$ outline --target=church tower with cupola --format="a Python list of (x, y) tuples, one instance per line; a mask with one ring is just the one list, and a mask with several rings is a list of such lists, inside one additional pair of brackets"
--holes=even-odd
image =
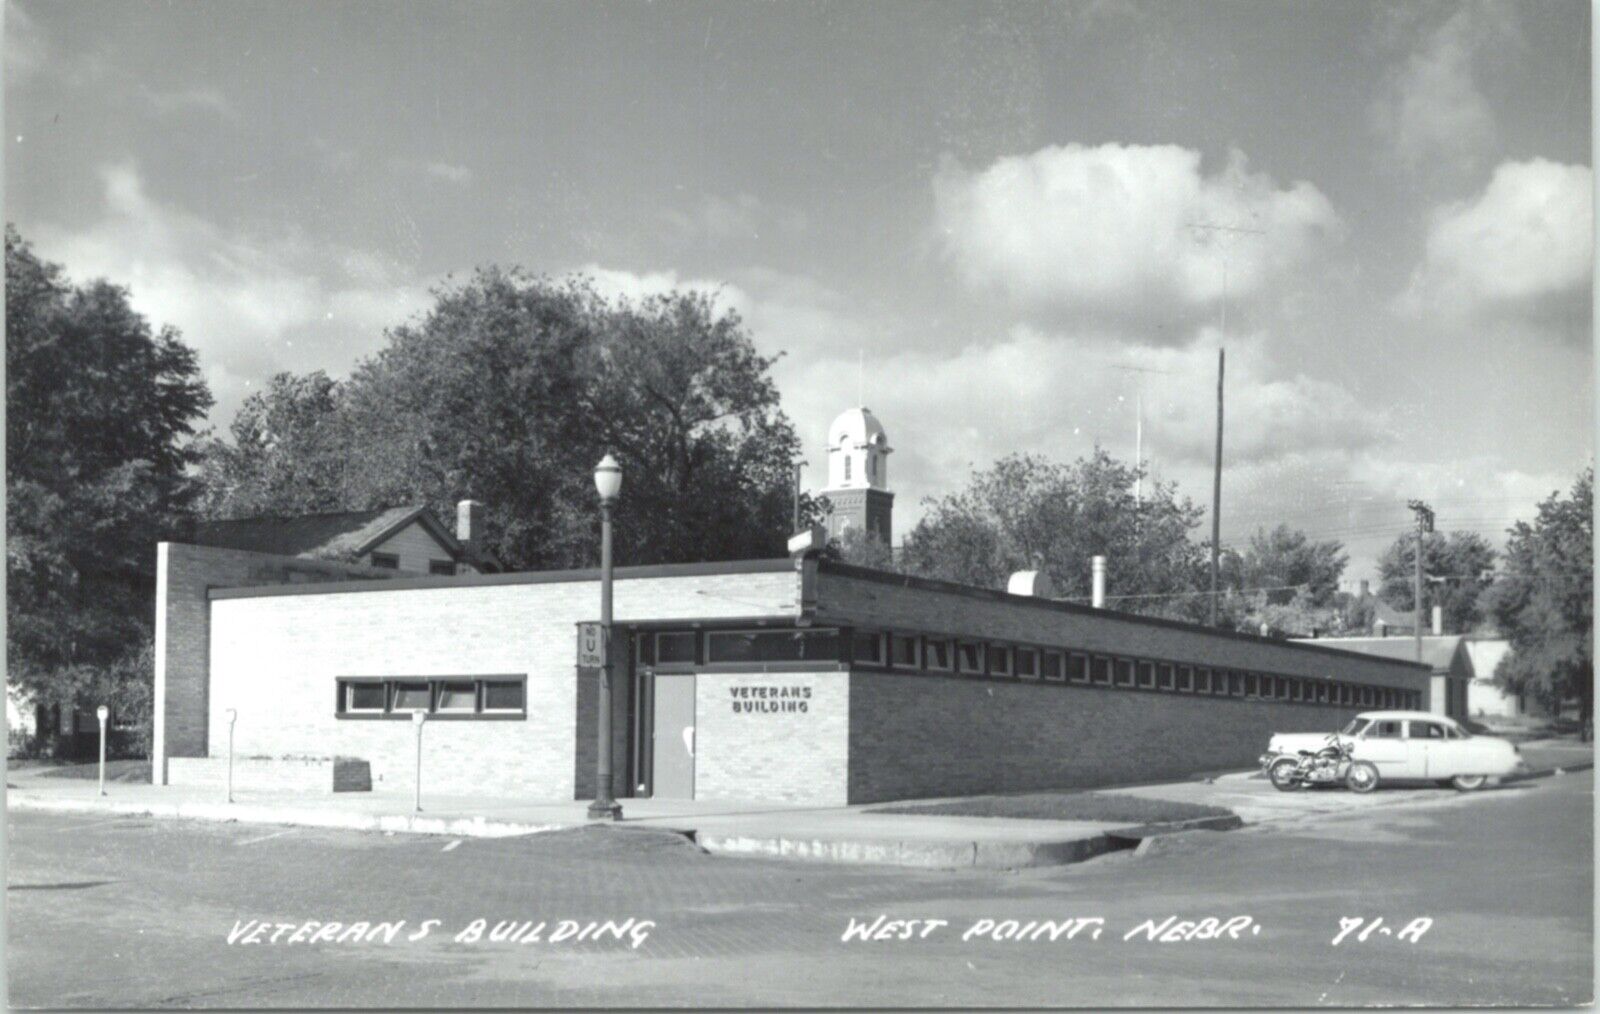
[(831, 539), (842, 539), (851, 528), (876, 534), (886, 546), (891, 545), (893, 494), (887, 488), (887, 456), (891, 452), (883, 427), (867, 408), (846, 410), (833, 421), (828, 434), (828, 485), (821, 491), (832, 507), (825, 524)]

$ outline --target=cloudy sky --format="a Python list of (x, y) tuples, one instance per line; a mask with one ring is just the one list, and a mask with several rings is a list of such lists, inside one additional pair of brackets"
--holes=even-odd
[(817, 477), (828, 420), (863, 397), (889, 430), (899, 532), (922, 515), (921, 502), (1013, 450), (1071, 459), (1100, 445), (1131, 459), (1140, 403), (1148, 467), (1209, 507), (1217, 346), (1228, 349), (1224, 540), (1280, 520), (1349, 545), (1357, 579), (1408, 521), (1407, 498), (1431, 499), (1442, 527), (1500, 533), (1591, 460), (1593, 440), (1591, 85), (1588, 4), (1162, 3), (163, 4), (6, 2), (6, 218), (75, 277), (104, 276), (131, 287), (136, 306), (198, 347), (223, 430), (242, 399), (277, 370), (344, 372), (428, 300), (429, 287), (487, 262), (592, 274), (617, 294), (713, 285), (768, 352)]

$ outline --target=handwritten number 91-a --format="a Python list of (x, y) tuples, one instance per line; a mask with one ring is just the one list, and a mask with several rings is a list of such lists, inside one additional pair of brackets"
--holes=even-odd
[(1415, 944), (1431, 928), (1433, 921), (1430, 917), (1417, 917), (1397, 931), (1385, 925), (1382, 916), (1368, 920), (1364, 917), (1341, 917), (1340, 922), (1340, 930), (1331, 942), (1333, 946), (1337, 946), (1354, 932), (1356, 942), (1365, 942), (1374, 937), (1397, 940), (1406, 940)]

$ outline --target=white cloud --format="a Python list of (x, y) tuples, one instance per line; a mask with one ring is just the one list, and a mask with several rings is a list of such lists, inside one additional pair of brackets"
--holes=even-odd
[(1408, 56), (1388, 76), (1383, 91), (1368, 111), (1373, 129), (1386, 141), (1388, 152), (1407, 168), (1471, 171), (1495, 142), (1497, 131), (1494, 115), (1477, 81), (1479, 57), (1491, 45), (1502, 46), (1517, 36), (1510, 5), (1463, 4), (1441, 25), (1417, 41)]
[(1433, 213), (1423, 258), (1398, 306), (1410, 314), (1429, 313), (1458, 316), (1482, 310), (1529, 310), (1539, 300), (1587, 291), (1593, 263), (1593, 177), (1589, 167), (1537, 160), (1501, 163), (1485, 190), (1474, 199), (1444, 206)]
[(127, 287), (134, 307), (156, 326), (175, 325), (196, 351), (218, 402), (212, 419), (225, 427), (243, 396), (278, 370), (347, 369), (358, 356), (380, 346), (383, 328), (397, 324), (429, 304), (424, 282), (407, 276), (400, 266), (365, 253), (311, 244), (293, 235), (269, 237), (229, 230), (151, 197), (135, 167), (124, 164), (102, 170), (104, 213), (82, 230), (41, 225), (33, 236), (42, 255), (64, 264), (69, 275), (80, 282), (99, 277)]
[[(1199, 152), (1175, 146), (1106, 145), (1090, 147), (1074, 144), (1001, 159), (977, 173), (947, 162), (934, 181), (937, 216), (946, 251), (970, 285), (1000, 290), (1028, 308), (1100, 312), (1137, 317), (1194, 310), (1221, 299), (1225, 289), (1235, 299), (1260, 293), (1276, 278), (1307, 261), (1324, 242), (1341, 234), (1340, 220), (1324, 195), (1307, 181), (1280, 188), (1268, 175), (1250, 172), (1243, 154), (1234, 151), (1222, 172), (1204, 176)], [(1207, 224), (1262, 230), (1260, 236), (1194, 228)]]

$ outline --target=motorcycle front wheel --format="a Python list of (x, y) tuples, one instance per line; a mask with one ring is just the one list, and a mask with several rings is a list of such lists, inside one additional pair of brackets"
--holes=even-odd
[(1300, 785), (1294, 775), (1298, 767), (1298, 761), (1285, 757), (1273, 762), (1268, 769), (1268, 776), (1274, 787), (1280, 791), (1293, 791)]
[(1351, 766), (1346, 775), (1345, 783), (1349, 790), (1356, 793), (1367, 793), (1372, 791), (1378, 786), (1379, 778), (1376, 767), (1369, 762), (1357, 762)]

